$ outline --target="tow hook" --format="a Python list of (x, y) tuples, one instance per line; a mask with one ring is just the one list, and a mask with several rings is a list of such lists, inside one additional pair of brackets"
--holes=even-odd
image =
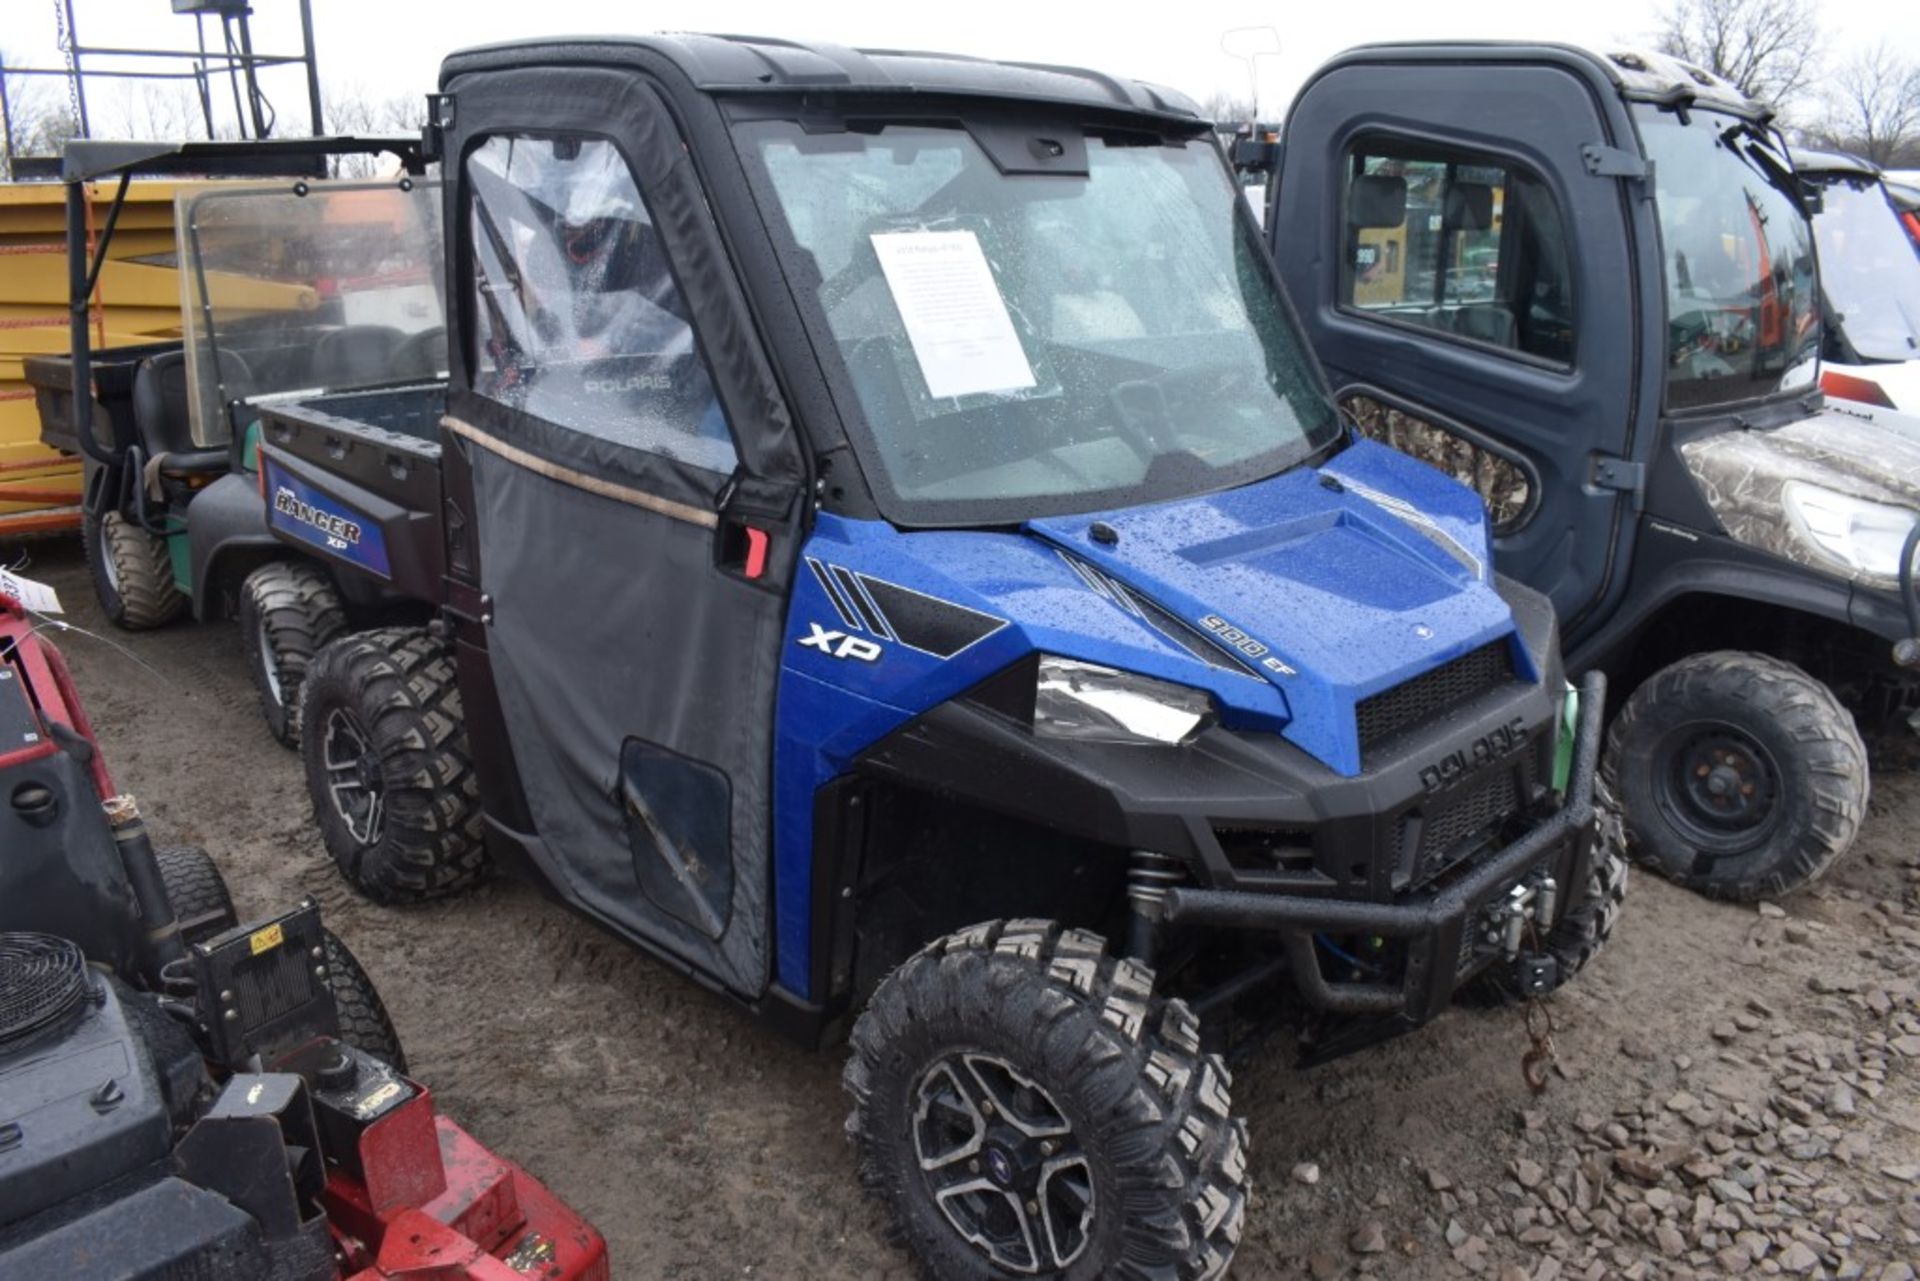
[(1497, 930), (1504, 955), (1510, 961), (1517, 959), (1526, 940), (1529, 923), (1534, 924), (1543, 933), (1551, 928), (1557, 900), (1557, 883), (1550, 875), (1531, 883), (1516, 884), (1496, 912)]

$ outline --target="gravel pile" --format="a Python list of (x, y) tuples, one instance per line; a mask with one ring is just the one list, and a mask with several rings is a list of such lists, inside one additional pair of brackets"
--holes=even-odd
[(1308, 1274), (1321, 1279), (1369, 1274), (1483, 1276), (1505, 1281), (1537, 1281), (1762, 1276), (1913, 1281), (1920, 1256), (1920, 1164), (1881, 1153), (1913, 1153), (1920, 1120), (1913, 1084), (1920, 1054), (1920, 866), (1908, 866), (1904, 903), (1865, 905), (1862, 931), (1842, 931), (1762, 903), (1746, 936), (1747, 963), (1813, 948), (1822, 959), (1790, 1017), (1778, 1002), (1738, 994), (1740, 967), (1729, 966), (1726, 985), (1701, 987), (1689, 1052), (1672, 1053), (1631, 1032), (1618, 1040), (1617, 1053), (1634, 1066), (1640, 1089), (1599, 1108), (1590, 1086), (1560, 1078), (1538, 1103), (1518, 1112), (1511, 1157), (1493, 1182), (1434, 1164), (1415, 1168), (1411, 1196), (1380, 1191), (1344, 1238), (1324, 1242), (1302, 1261)]

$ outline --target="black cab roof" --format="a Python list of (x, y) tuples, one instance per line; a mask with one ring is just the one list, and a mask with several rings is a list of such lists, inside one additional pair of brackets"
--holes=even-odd
[(454, 77), (472, 71), (553, 64), (630, 64), (662, 59), (683, 73), (697, 90), (717, 94), (820, 92), (918, 94), (1059, 103), (1193, 121), (1201, 119), (1197, 105), (1185, 95), (1165, 87), (1075, 67), (994, 60), (934, 52), (870, 49), (766, 37), (696, 34), (559, 36), (487, 45), (452, 52), (443, 62), (440, 80), (443, 90)]
[(1607, 50), (1563, 43), (1477, 40), (1460, 41), (1385, 42), (1359, 46), (1334, 57), (1316, 76), (1336, 67), (1379, 62), (1545, 62), (1559, 64), (1590, 81), (1596, 88), (1628, 100), (1672, 104), (1696, 104), (1762, 122), (1772, 117), (1772, 108), (1743, 94), (1733, 83), (1683, 60), (1654, 51), (1628, 48)]

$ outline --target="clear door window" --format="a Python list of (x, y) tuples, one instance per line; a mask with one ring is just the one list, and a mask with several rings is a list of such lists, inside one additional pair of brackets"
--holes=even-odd
[(723, 473), (734, 471), (737, 461), (731, 435), (649, 210), (629, 167), (611, 141), (575, 136), (494, 135), (466, 158), (475, 314), (474, 391), (565, 428)]
[(1472, 157), (1406, 153), (1378, 143), (1361, 145), (1351, 156), (1344, 206), (1345, 251), (1341, 303), (1360, 312), (1563, 363), (1571, 362), (1574, 335), (1571, 286), (1563, 224), (1558, 208), (1542, 183), (1525, 171)]

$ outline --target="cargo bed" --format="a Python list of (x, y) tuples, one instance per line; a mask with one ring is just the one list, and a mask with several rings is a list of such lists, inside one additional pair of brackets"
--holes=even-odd
[(328, 562), (337, 570), (360, 572), (402, 596), (437, 605), (445, 602), (445, 548), (438, 528), (442, 507), (440, 421), (445, 412), (446, 388), (443, 381), (264, 402), (258, 405), (262, 424), (260, 463), (269, 526), (276, 537)]

